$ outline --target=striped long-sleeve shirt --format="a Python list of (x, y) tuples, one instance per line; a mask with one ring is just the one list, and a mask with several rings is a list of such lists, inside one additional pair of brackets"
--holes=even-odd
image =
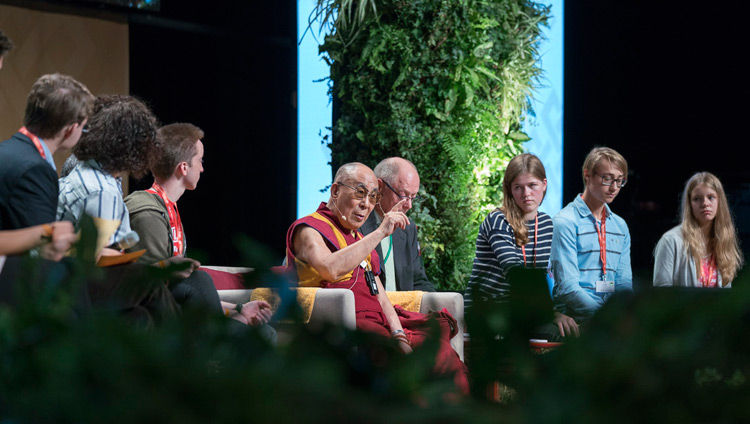
[(91, 160), (83, 162), (79, 162), (69, 174), (59, 179), (59, 194), (57, 210), (57, 219), (71, 221), (78, 230), (81, 216), (85, 213), (91, 216), (107, 220), (116, 220), (121, 222), (109, 240), (108, 245), (119, 241), (123, 236), (131, 231), (128, 211), (124, 203), (121, 182), (121, 178), (116, 178), (102, 169), (96, 161)]
[[(466, 309), (470, 307), (472, 302), (472, 295), (479, 296), (486, 299), (505, 300), (509, 294), (510, 286), (506, 279), (506, 274), (511, 267), (518, 266), (524, 266), (524, 257), (522, 248), (515, 243), (515, 234), (513, 229), (502, 211), (496, 210), (488, 215), (480, 227), (476, 243), (476, 250), (472, 273), (464, 296)], [(546, 213), (538, 212), (538, 234), (534, 243), (535, 220), (531, 220), (526, 223), (529, 240), (525, 246), (526, 258), (526, 267), (546, 269), (548, 265), (552, 241), (553, 227), (552, 219)]]

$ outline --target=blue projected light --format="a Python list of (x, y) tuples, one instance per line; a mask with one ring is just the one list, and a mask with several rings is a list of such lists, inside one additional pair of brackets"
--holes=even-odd
[(304, 37), (298, 45), (298, 118), (297, 199), (297, 218), (304, 216), (316, 210), (321, 201), (328, 201), (328, 192), (320, 192), (331, 183), (332, 175), (330, 164), (331, 156), (330, 150), (322, 141), (323, 137), (330, 133), (332, 117), (332, 109), (327, 92), (329, 86), (324, 82), (313, 82), (330, 76), (329, 66), (318, 55), (317, 27), (317, 23), (306, 33), (308, 18), (316, 3), (316, 0), (299, 0), (297, 11), (297, 34)]
[[(316, 4), (316, 0), (300, 0), (298, 4), (297, 27), (299, 36), (306, 34), (298, 45), (298, 105), (297, 216), (301, 217), (316, 209), (321, 201), (328, 201), (328, 191), (320, 192), (331, 183), (330, 150), (322, 141), (323, 137), (331, 132), (332, 109), (327, 92), (329, 86), (324, 82), (313, 82), (329, 76), (329, 66), (318, 56), (318, 42), (311, 31), (317, 36), (317, 25), (306, 32), (310, 14)], [(550, 2), (552, 15), (549, 28), (545, 29), (546, 41), (539, 47), (543, 72), (542, 87), (536, 91), (532, 103), (537, 117), (528, 116), (524, 128), (532, 139), (525, 144), (526, 149), (540, 158), (546, 169), (548, 188), (545, 199), (540, 209), (553, 216), (562, 208), (563, 164), (563, 104), (564, 0), (554, 0)]]
[(524, 144), (527, 151), (538, 156), (544, 165), (547, 177), (548, 185), (546, 196), (540, 209), (553, 217), (563, 206), (562, 192), (563, 182), (563, 95), (564, 77), (563, 73), (564, 55), (564, 0), (554, 0), (550, 3), (552, 17), (549, 22), (550, 27), (545, 29), (546, 41), (539, 47), (541, 66), (543, 70), (542, 87), (536, 91), (532, 103), (536, 117), (527, 116), (525, 130), (532, 140)]

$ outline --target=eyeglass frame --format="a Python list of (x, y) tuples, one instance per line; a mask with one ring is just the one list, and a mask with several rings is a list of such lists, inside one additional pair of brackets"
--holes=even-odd
[(386, 186), (401, 200), (408, 199), (413, 203), (418, 201), (421, 200), (422, 196), (418, 194), (412, 195), (414, 196), (401, 195), (389, 184), (384, 180), (381, 179)]
[[(369, 202), (374, 205), (380, 202), (382, 198), (382, 194), (375, 189), (371, 191), (365, 188), (361, 183), (357, 187), (353, 187), (346, 184), (342, 182), (337, 182), (335, 183), (346, 187), (352, 189), (355, 193), (355, 199), (362, 201), (366, 196)], [(365, 194), (358, 199), (357, 194), (361, 194), (358, 189), (364, 190)], [(372, 194), (378, 196), (374, 202), (370, 197), (371, 193)]]
[[(602, 179), (601, 184), (604, 186), (610, 186), (614, 183), (616, 183), (618, 189), (624, 187), (627, 183), (627, 178), (615, 179), (609, 175), (605, 176), (601, 175), (594, 171), (592, 171), (593, 174), (600, 177)], [(609, 182), (605, 181), (605, 178), (611, 179)]]

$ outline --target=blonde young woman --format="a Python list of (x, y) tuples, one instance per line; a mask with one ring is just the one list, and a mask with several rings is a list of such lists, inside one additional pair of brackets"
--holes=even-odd
[[(471, 307), (474, 295), (485, 300), (507, 301), (511, 288), (507, 278), (507, 273), (511, 268), (519, 266), (528, 268), (547, 269), (550, 256), (553, 231), (552, 219), (546, 213), (537, 211), (545, 196), (547, 187), (546, 173), (542, 162), (533, 154), (526, 153), (514, 157), (507, 166), (503, 182), (503, 206), (490, 212), (480, 227), (476, 245), (476, 250), (472, 273), (464, 296), (466, 309)], [(556, 313), (555, 323), (562, 336), (573, 333), (577, 334), (577, 327), (569, 317)]]
[(743, 259), (738, 244), (735, 228), (722, 184), (716, 176), (707, 172), (701, 172), (693, 175), (686, 183), (682, 198), (682, 223), (664, 234), (656, 246), (653, 282), (655, 286), (671, 286), (717, 288), (728, 288), (742, 266)]

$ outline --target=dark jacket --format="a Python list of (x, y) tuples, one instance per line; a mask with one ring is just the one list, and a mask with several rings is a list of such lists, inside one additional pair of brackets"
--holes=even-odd
[[(411, 220), (404, 230), (396, 229), (393, 234), (393, 247), (391, 253), (393, 255), (396, 286), (398, 291), (407, 291), (416, 290), (434, 292), (435, 288), (426, 276), (419, 249), (416, 224)], [(366, 235), (376, 230), (378, 226), (375, 210), (359, 230)], [(385, 257), (379, 243), (376, 247), (381, 262), (381, 273), (380, 278), (385, 288), (387, 278), (394, 278), (385, 274), (385, 269), (383, 261)]]
[(48, 162), (43, 159), (30, 139), (21, 133), (17, 133), (9, 139), (0, 143), (0, 230), (9, 230), (29, 227), (55, 221), (58, 198), (58, 181), (56, 172)]

